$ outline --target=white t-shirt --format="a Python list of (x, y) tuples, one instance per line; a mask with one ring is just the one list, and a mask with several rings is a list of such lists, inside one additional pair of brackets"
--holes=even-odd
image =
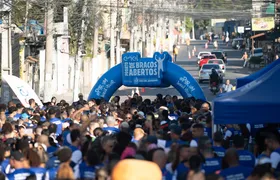
[(228, 92), (232, 91), (233, 85), (231, 84), (225, 85), (227, 84), (223, 84), (222, 89), (223, 87), (224, 92)]
[(228, 139), (226, 138), (229, 137), (229, 139), (232, 135), (232, 132), (230, 130), (226, 130), (224, 137), (224, 140)]
[(78, 179), (79, 177), (79, 173), (80, 175), (79, 170), (79, 166), (82, 160), (82, 152), (80, 150), (76, 150), (73, 152), (72, 153), (71, 161), (75, 163), (76, 164), (73, 169), (74, 169), (74, 173), (75, 179)]
[(190, 145), (190, 147), (198, 147), (198, 144), (196, 140), (191, 140)]
[(170, 151), (170, 147), (166, 147), (166, 140), (158, 139), (157, 142), (157, 146), (164, 149), (165, 153), (168, 153)]
[(272, 164), (272, 168), (276, 169), (280, 161), (280, 154), (276, 152), (272, 152), (270, 156), (270, 157)]

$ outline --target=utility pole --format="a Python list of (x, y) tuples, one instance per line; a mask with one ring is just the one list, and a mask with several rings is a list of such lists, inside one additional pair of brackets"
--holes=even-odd
[(9, 67), (9, 74), (11, 75), (13, 74), (12, 71), (13, 73), (12, 68), (12, 42), (11, 37), (12, 37), (11, 22), (11, 12), (9, 12), (8, 15), (8, 51)]
[[(1, 58), (1, 76), (2, 80), (1, 87), (1, 99), (2, 103), (7, 103), (12, 99), (12, 95), (11, 90), (9, 86), (6, 81), (4, 81), (2, 77), (5, 75), (12, 75), (12, 59), (11, 36), (11, 11), (7, 11), (3, 8), (2, 10), (1, 8), (1, 17), (5, 25), (4, 28), (1, 33), (2, 34), (1, 39), (2, 43), (1, 50), (2, 51)], [(4, 8), (4, 6), (2, 3), (1, 4)]]
[(98, 20), (97, 16), (99, 12), (98, 10), (97, 12), (98, 2), (99, 4), (98, 0), (96, 0), (94, 6), (95, 4), (94, 11), (94, 30), (93, 35), (94, 33), (93, 38), (93, 58), (97, 58), (98, 50), (98, 34), (99, 36), (98, 29)]
[(132, 52), (134, 51), (134, 31), (131, 27), (130, 34), (130, 41), (129, 45), (131, 45), (129, 47), (129, 51)]
[(9, 86), (6, 81), (3, 80), (3, 76), (6, 75), (12, 75), (12, 59), (11, 36), (11, 13), (10, 11), (6, 11), (3, 9), (1, 9), (2, 21), (3, 19), (5, 26), (3, 31), (2, 29), (2, 34), (1, 38), (2, 42), (1, 51), (2, 51), (1, 58), (1, 76), (2, 80), (1, 87), (1, 102), (3, 103), (7, 103), (12, 99), (12, 95), (11, 90)]
[(121, 0), (117, 0), (117, 7), (116, 26), (117, 27), (116, 34), (116, 42), (117, 40), (116, 45), (116, 63), (119, 64), (120, 62), (120, 37), (122, 24), (121, 23), (121, 15), (119, 11), (119, 1)]
[(115, 65), (115, 34), (113, 20), (114, 16), (113, 15), (112, 4), (111, 0), (110, 1), (110, 68), (114, 67)]
[[(97, 58), (98, 52), (98, 37), (99, 35), (98, 30), (97, 23), (95, 22), (94, 32), (93, 47), (93, 58)], [(95, 21), (96, 21), (97, 17), (96, 19), (95, 17)]]
[(25, 18), (25, 29), (24, 27), (25, 32), (25, 36), (26, 38), (28, 34), (27, 27), (28, 21), (29, 7), (29, 0), (26, 0), (26, 5)]
[(134, 35), (135, 31), (134, 29), (133, 22), (135, 19), (135, 17), (133, 7), (134, 3), (133, 2), (131, 6), (130, 6), (129, 2), (127, 6), (130, 10), (130, 18), (129, 22), (130, 36), (129, 51), (132, 52), (134, 51)]
[(195, 40), (195, 30), (194, 23), (194, 19), (192, 17), (192, 39)]
[(144, 12), (145, 14), (144, 9), (144, 0), (142, 0), (142, 57), (146, 56), (145, 55), (145, 21)]
[(53, 36), (53, 12), (54, 14), (53, 7), (53, 2), (52, 0), (48, 0), (47, 2), (47, 6), (46, 21), (46, 40), (45, 59), (45, 73), (44, 92), (44, 101), (47, 102), (51, 100), (52, 92), (52, 65), (53, 47), (54, 43)]
[(73, 102), (77, 101), (78, 99), (79, 90), (80, 82), (80, 66), (82, 59), (84, 48), (84, 43), (85, 27), (85, 23), (87, 7), (87, 0), (84, 0), (84, 2), (82, 10), (82, 16), (81, 29), (79, 33), (78, 32), (77, 48), (75, 60), (74, 67), (74, 81), (73, 98)]

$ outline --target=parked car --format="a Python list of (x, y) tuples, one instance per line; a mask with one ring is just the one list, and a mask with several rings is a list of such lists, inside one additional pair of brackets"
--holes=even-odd
[(249, 57), (249, 67), (251, 67), (251, 65), (254, 65), (262, 63), (264, 61), (264, 57), (263, 50), (262, 48), (254, 48), (254, 53), (250, 52)]
[(210, 59), (207, 64), (218, 64), (220, 67), (223, 73), (224, 75), (226, 71), (226, 66), (222, 59)]
[(225, 62), (223, 63), (227, 63), (227, 54), (223, 51), (219, 50), (221, 51), (212, 51), (211, 54), (213, 54), (218, 58), (216, 59), (221, 59)]
[(204, 64), (200, 70), (199, 73), (199, 83), (202, 83), (204, 81), (209, 81), (210, 79), (210, 74), (212, 73), (212, 69), (214, 69), (218, 72), (220, 76), (224, 76), (223, 72), (221, 68), (218, 64)]
[(211, 53), (212, 52), (202, 51), (204, 52), (199, 52), (197, 56), (198, 64), (199, 62), (199, 61), (202, 57), (202, 56), (206, 55), (210, 55)]
[(213, 54), (209, 55), (206, 55), (202, 56), (202, 57), (199, 62), (199, 67), (200, 69), (203, 65), (208, 63), (208, 60), (212, 59), (216, 59), (218, 58), (214, 55)]
[(244, 41), (244, 39), (240, 38), (235, 38), (234, 40), (233, 38), (232, 44), (232, 48), (235, 49), (239, 49), (242, 45)]

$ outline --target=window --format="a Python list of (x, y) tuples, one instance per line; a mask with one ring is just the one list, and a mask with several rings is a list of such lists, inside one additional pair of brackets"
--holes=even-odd
[(219, 65), (206, 64), (208, 65), (203, 65), (203, 68), (201, 69), (210, 69), (214, 68), (215, 69), (219, 69), (220, 68)]
[(200, 53), (200, 56), (203, 56), (208, 54), (210, 53)]
[(210, 64), (210, 63), (217, 64), (223, 64), (223, 62), (219, 60), (212, 60), (207, 62)]
[(221, 58), (222, 56), (222, 52), (212, 52), (212, 54), (216, 55), (217, 58)]

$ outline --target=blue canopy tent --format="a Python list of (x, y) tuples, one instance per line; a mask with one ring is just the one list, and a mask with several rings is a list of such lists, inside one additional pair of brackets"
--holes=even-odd
[(239, 124), (250, 123), (254, 124), (269, 123), (279, 123), (280, 121), (279, 117), (280, 101), (280, 85), (279, 81), (280, 73), (280, 64), (279, 64), (262, 76), (238, 89), (234, 91), (227, 93), (222, 96), (216, 98), (213, 103), (214, 124)]
[(237, 88), (239, 88), (255, 80), (266, 73), (279, 64), (280, 64), (280, 59), (277, 60), (271, 63), (265, 67), (258, 71), (248, 76), (241, 78), (237, 78)]

